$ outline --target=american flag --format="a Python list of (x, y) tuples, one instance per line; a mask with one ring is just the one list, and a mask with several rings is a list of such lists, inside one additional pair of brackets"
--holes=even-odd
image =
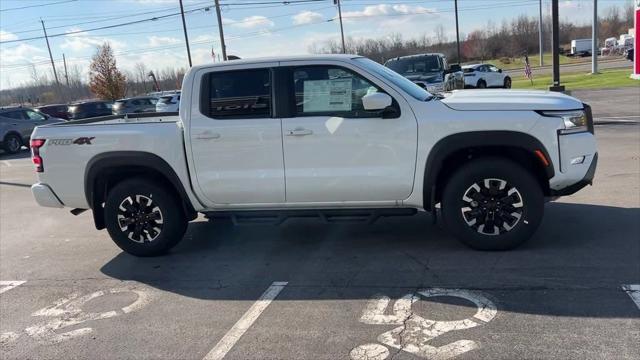
[(528, 55), (525, 55), (525, 66), (524, 73), (526, 78), (530, 80), (532, 80), (532, 72), (528, 57)]

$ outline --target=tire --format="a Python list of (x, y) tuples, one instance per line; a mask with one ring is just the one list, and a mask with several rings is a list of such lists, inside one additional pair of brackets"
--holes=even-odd
[(9, 134), (5, 136), (3, 143), (3, 149), (6, 153), (10, 154), (14, 154), (19, 152), (23, 144), (21, 139), (18, 135), (14, 134)]
[(487, 87), (487, 85), (485, 81), (483, 80), (479, 80), (476, 87), (480, 89), (483, 89)]
[(539, 184), (530, 172), (511, 160), (495, 157), (487, 157), (473, 160), (459, 168), (447, 181), (442, 197), (442, 214), (445, 225), (461, 242), (472, 248), (479, 250), (506, 250), (515, 248), (531, 237), (541, 223), (544, 210), (544, 195)]
[(165, 253), (173, 247), (182, 239), (188, 224), (186, 217), (178, 200), (171, 191), (151, 181), (140, 178), (133, 178), (119, 183), (108, 193), (104, 209), (106, 227), (112, 239), (121, 249), (130, 254), (141, 257), (157, 256)]
[(506, 89), (510, 89), (512, 85), (512, 82), (510, 78), (508, 77), (507, 76), (504, 80), (504, 85), (502, 86)]

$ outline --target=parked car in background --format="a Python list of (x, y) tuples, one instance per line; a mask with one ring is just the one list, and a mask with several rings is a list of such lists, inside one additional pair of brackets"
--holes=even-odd
[(178, 93), (164, 96), (161, 96), (156, 104), (156, 112), (179, 112), (180, 97), (181, 95), (179, 91)]
[(28, 108), (16, 107), (0, 108), (0, 147), (6, 152), (10, 154), (18, 152), (22, 146), (28, 146), (31, 135), (36, 126), (64, 122), (65, 120), (53, 117)]
[(53, 117), (67, 120), (69, 119), (68, 106), (67, 104), (49, 104), (51, 105), (46, 105), (38, 107), (35, 110), (45, 114)]
[(388, 60), (384, 65), (412, 81), (421, 87), (432, 93), (438, 93), (451, 90), (464, 88), (464, 83), (463, 74), (459, 65), (455, 64), (449, 67), (446, 57), (443, 54), (437, 53), (422, 54), (399, 57)]
[(634, 48), (631, 48), (626, 50), (624, 56), (627, 60), (632, 61), (634, 61)]
[(500, 69), (490, 64), (474, 64), (470, 65), (461, 66), (464, 73), (464, 77), (465, 87), (470, 88), (486, 88), (490, 87), (499, 88), (511, 88), (512, 79)]
[(73, 104), (68, 107), (69, 119), (72, 120), (80, 119), (103, 116), (112, 115), (112, 109), (113, 103), (108, 101), (96, 100), (90, 100)]
[(158, 99), (157, 97), (135, 97), (122, 99), (118, 100), (113, 104), (112, 113), (115, 115), (122, 115), (130, 113), (134, 113), (155, 112)]

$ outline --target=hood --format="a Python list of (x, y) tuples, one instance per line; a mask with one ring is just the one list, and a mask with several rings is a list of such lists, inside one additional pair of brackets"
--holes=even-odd
[(449, 107), (455, 110), (562, 110), (581, 109), (584, 107), (581, 101), (573, 97), (558, 92), (527, 90), (499, 90), (480, 89), (476, 90), (470, 90), (454, 91), (450, 94), (445, 96), (442, 102)]
[(408, 79), (412, 81), (424, 81), (428, 83), (438, 82), (443, 81), (441, 74), (437, 72), (432, 72), (434, 73), (424, 73), (412, 75), (410, 75), (404, 76)]

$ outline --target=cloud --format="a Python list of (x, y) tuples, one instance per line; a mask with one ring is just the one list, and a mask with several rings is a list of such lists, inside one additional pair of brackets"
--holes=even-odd
[(18, 37), (14, 34), (10, 32), (4, 30), (0, 30), (0, 41), (9, 41), (18, 39)]
[(171, 37), (149, 36), (151, 37), (148, 37), (149, 42), (149, 46), (154, 47), (166, 45), (171, 45), (180, 43), (180, 40), (176, 38), (172, 37)]
[(436, 17), (436, 10), (420, 6), (412, 6), (404, 4), (397, 4), (393, 5), (389, 4), (380, 4), (376, 5), (366, 6), (363, 10), (357, 11), (349, 11), (341, 13), (344, 21), (364, 20), (368, 21), (366, 17), (379, 16), (394, 16), (407, 15), (408, 17), (424, 15), (430, 15)]
[(564, 1), (559, 2), (559, 8), (562, 9), (577, 9), (583, 6), (576, 1), (572, 0), (566, 0)]
[(244, 19), (237, 21), (229, 18), (223, 19), (223, 24), (238, 28), (247, 29), (259, 28), (263, 27), (271, 27), (275, 25), (273, 21), (269, 20), (267, 17), (259, 15), (253, 15), (255, 16), (245, 17)]
[[(109, 37), (89, 36), (89, 33), (85, 32), (79, 32), (77, 33), (71, 34), (64, 37), (64, 43), (60, 44), (60, 48), (67, 49), (77, 52), (103, 45), (104, 43), (108, 42), (114, 51), (120, 50), (126, 48), (126, 44), (124, 42), (108, 38)], [(81, 31), (81, 29), (73, 28), (65, 32), (69, 33), (72, 32)]]
[(323, 16), (319, 13), (311, 11), (302, 11), (292, 17), (293, 21), (294, 24), (297, 25), (313, 23), (315, 23), (319, 22), (323, 20)]
[(17, 46), (5, 49), (0, 47), (0, 56), (3, 65), (13, 64), (17, 63), (34, 62), (42, 60), (38, 54), (45, 52), (42, 48), (33, 46), (25, 43), (20, 43)]

